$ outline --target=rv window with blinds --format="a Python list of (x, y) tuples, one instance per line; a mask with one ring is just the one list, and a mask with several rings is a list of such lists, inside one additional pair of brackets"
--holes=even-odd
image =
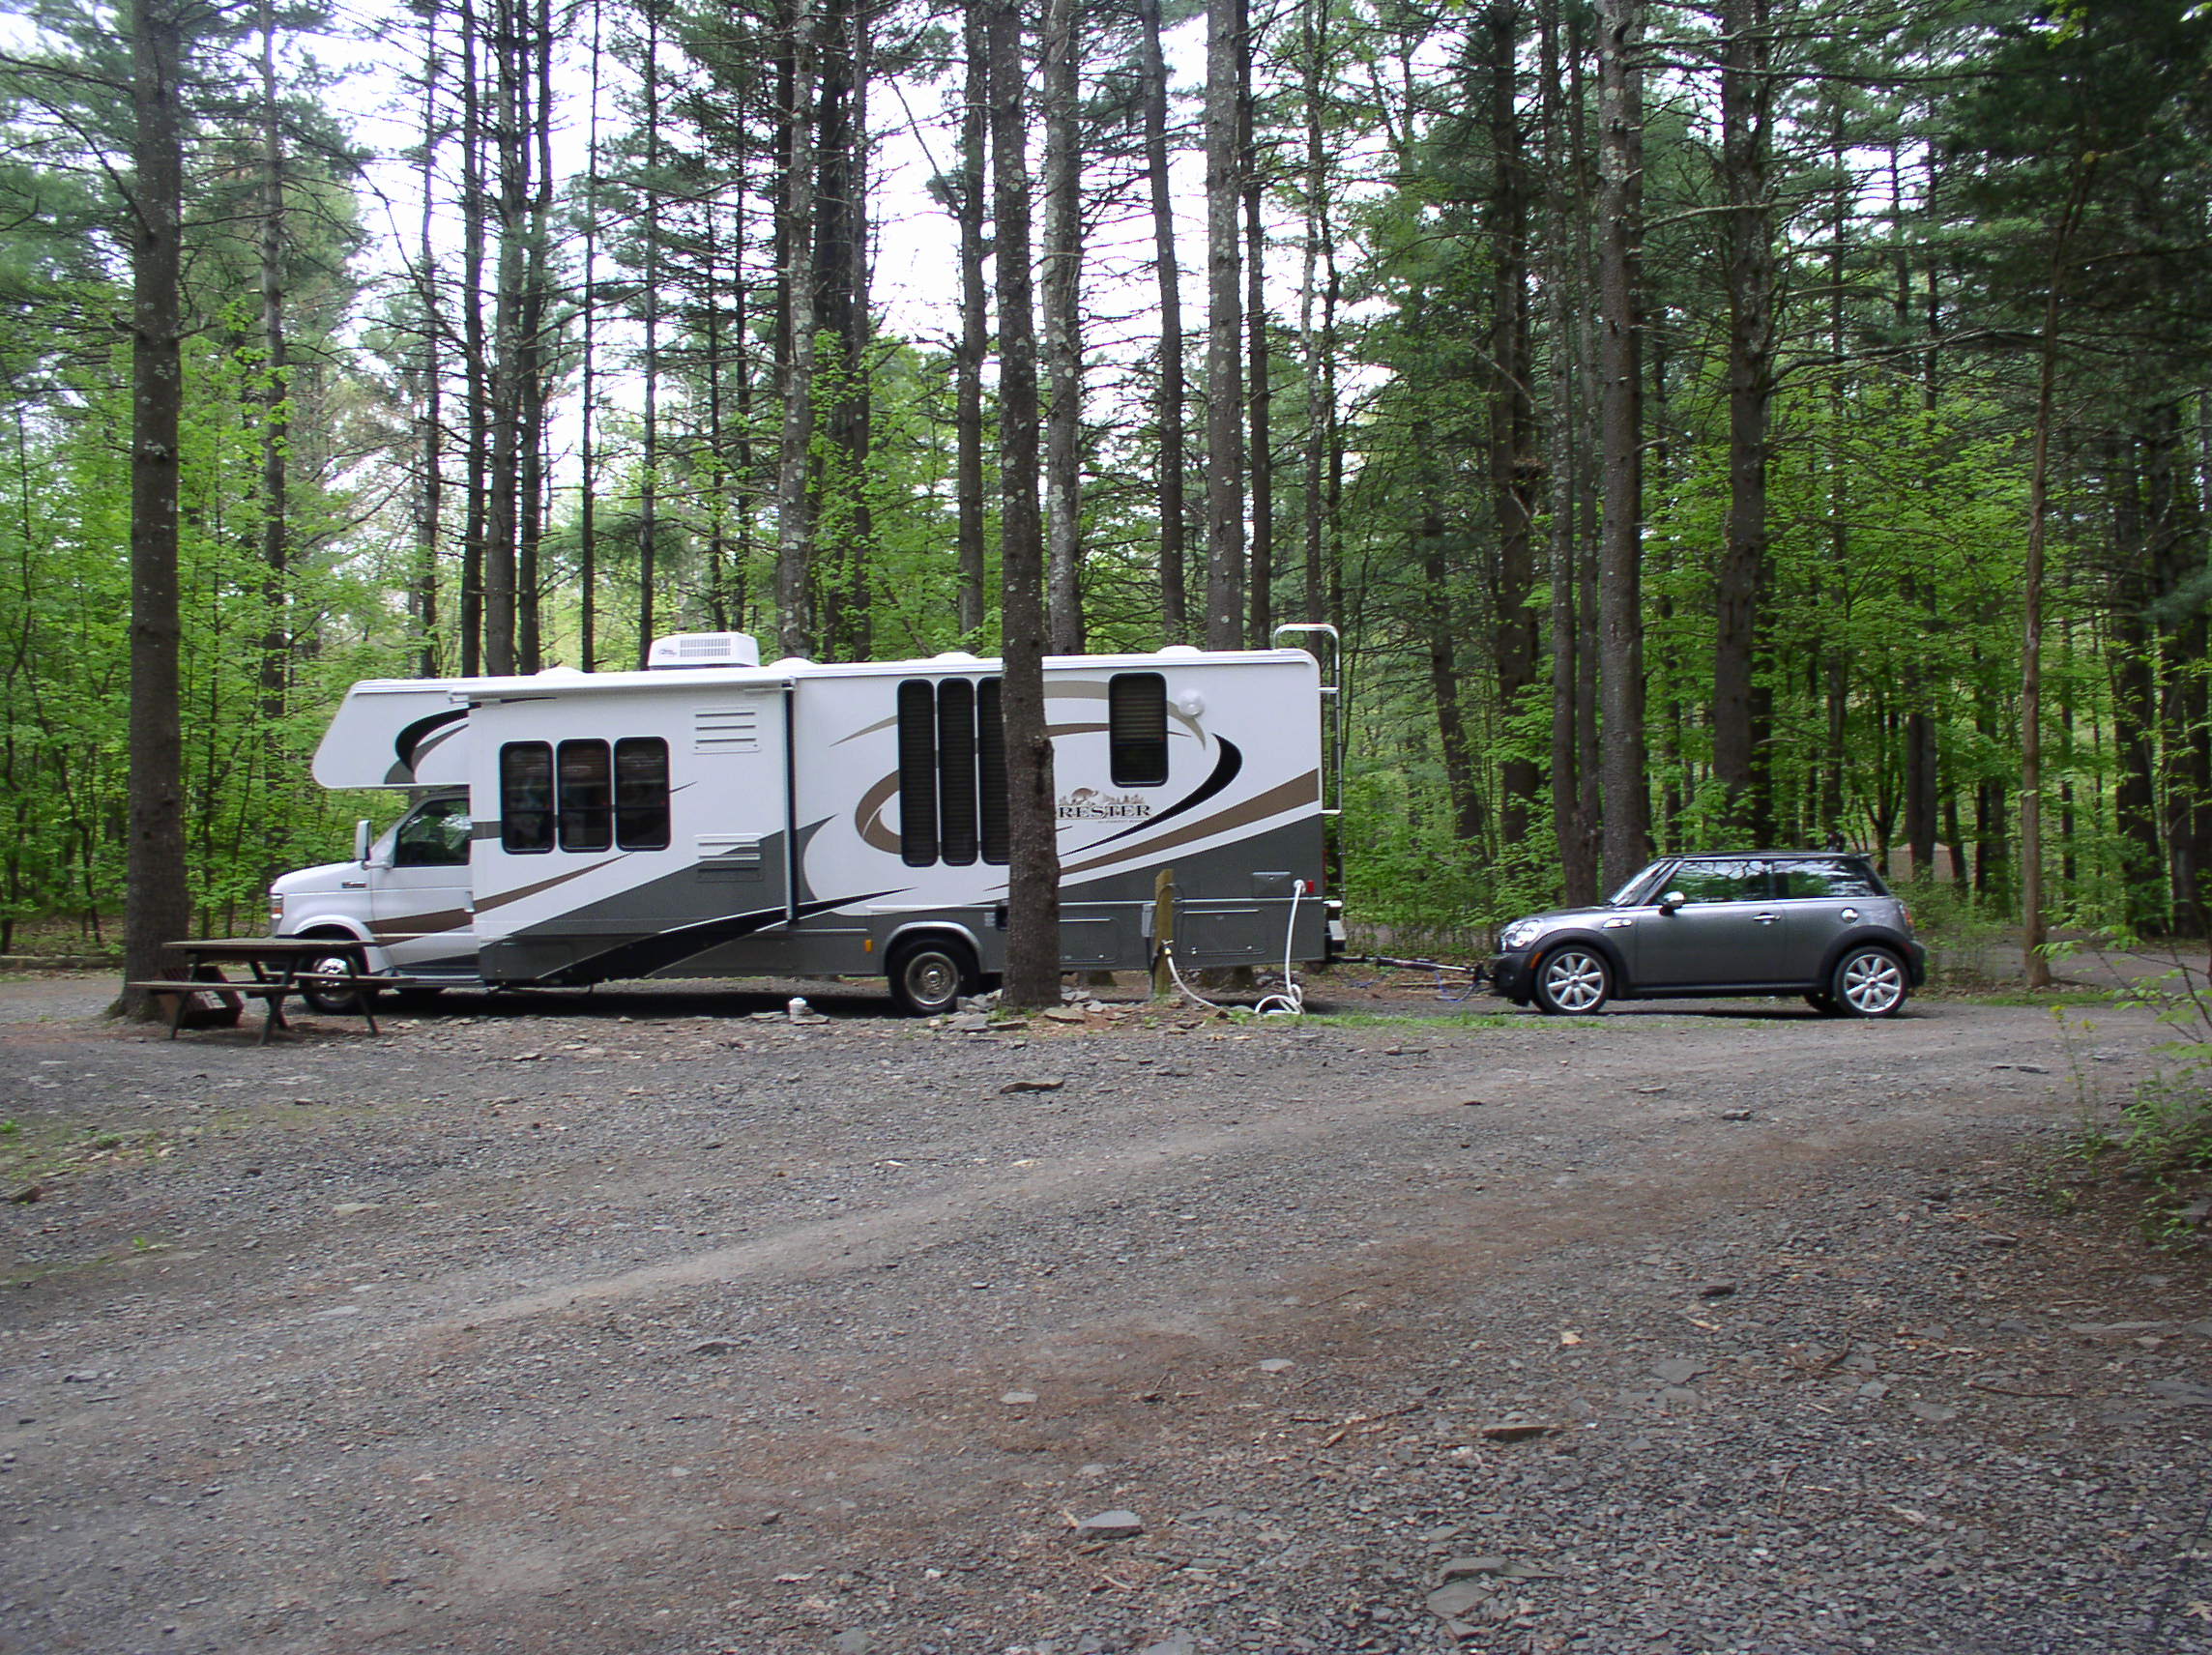
[(568, 740), (560, 743), (557, 752), (558, 820), (560, 848), (565, 851), (605, 851), (611, 844), (611, 792), (609, 747), (604, 740)]
[(1168, 781), (1167, 702), (1164, 676), (1154, 673), (1120, 673), (1109, 680), (1109, 725), (1111, 780), (1115, 786), (1157, 786)]
[(624, 850), (663, 850), (670, 844), (669, 762), (667, 741), (657, 738), (629, 738), (614, 743), (615, 830), (617, 844)]
[(908, 865), (972, 865), (978, 860), (1003, 866), (1007, 860), (1006, 779), (999, 679), (901, 682), (897, 694), (897, 738), (901, 853)]
[(501, 837), (504, 850), (517, 854), (543, 854), (556, 848), (568, 852), (665, 849), (670, 842), (668, 744), (660, 738), (629, 738), (613, 742), (581, 739), (559, 743), (520, 742), (504, 744), (500, 752)]
[(554, 847), (552, 748), (548, 742), (505, 743), (500, 752), (501, 833), (503, 848), (509, 853), (526, 854), (548, 852)]

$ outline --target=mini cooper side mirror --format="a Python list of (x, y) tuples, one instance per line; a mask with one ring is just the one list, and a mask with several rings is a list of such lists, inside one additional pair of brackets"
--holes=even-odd
[(1671, 890), (1660, 896), (1657, 907), (1662, 915), (1671, 915), (1678, 909), (1686, 904), (1687, 898), (1680, 890)]

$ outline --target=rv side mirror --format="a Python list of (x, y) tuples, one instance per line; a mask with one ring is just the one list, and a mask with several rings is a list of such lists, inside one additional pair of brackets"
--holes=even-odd
[(1679, 890), (1671, 890), (1661, 896), (1657, 905), (1662, 915), (1671, 915), (1686, 904), (1686, 896)]
[(372, 839), (371, 822), (365, 818), (356, 822), (354, 840), (354, 857), (356, 861), (365, 865), (369, 861)]

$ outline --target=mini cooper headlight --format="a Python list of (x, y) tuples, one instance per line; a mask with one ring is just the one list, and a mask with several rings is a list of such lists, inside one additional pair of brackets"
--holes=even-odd
[(1532, 919), (1524, 919), (1508, 925), (1501, 933), (1499, 940), (1501, 947), (1507, 950), (1517, 950), (1527, 947), (1540, 936), (1544, 928), (1540, 921)]

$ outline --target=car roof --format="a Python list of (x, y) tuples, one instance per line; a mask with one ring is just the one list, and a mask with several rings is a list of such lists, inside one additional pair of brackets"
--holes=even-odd
[(1737, 851), (1700, 853), (1677, 853), (1671, 857), (1658, 859), (1679, 861), (1732, 859), (1756, 859), (1776, 860), (1847, 858), (1864, 861), (1871, 860), (1871, 853), (1854, 850), (1745, 850)]

